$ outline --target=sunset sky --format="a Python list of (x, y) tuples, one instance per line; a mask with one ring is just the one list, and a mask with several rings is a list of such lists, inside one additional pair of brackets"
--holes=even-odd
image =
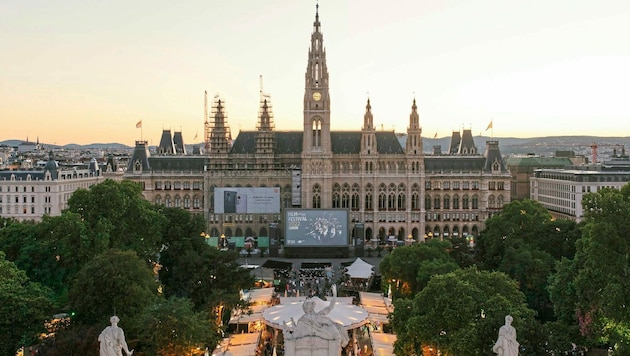
[[(186, 143), (203, 140), (203, 91), (225, 98), (233, 138), (242, 130), (256, 129), (260, 74), (273, 103), (276, 130), (302, 130), (305, 71), (316, 2), (303, 0), (171, 1), (3, 0), (0, 9), (0, 140), (27, 138), (55, 144), (113, 142), (131, 145), (140, 137), (156, 145), (164, 128), (182, 132)], [(449, 136), (454, 129), (469, 128), (476, 134), (518, 137), (562, 135), (630, 136), (630, 0), (559, 0), (389, 0), (320, 0), (319, 9), (330, 80), (332, 130), (360, 130), (368, 94), (377, 127), (405, 133), (414, 96), (418, 103), (423, 137)], [(492, 119), (493, 130), (485, 130)], [(135, 127), (142, 120), (142, 130)]]

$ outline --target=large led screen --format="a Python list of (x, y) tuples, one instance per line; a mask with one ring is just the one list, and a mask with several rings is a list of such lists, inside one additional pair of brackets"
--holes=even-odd
[(280, 212), (280, 188), (276, 187), (271, 188), (261, 187), (223, 187), (214, 189), (214, 209), (215, 213), (250, 213), (254, 214), (261, 213), (266, 213), (271, 214)]
[(337, 246), (348, 246), (348, 210), (340, 209), (327, 210), (323, 209), (287, 209), (285, 216), (285, 246), (292, 247)]

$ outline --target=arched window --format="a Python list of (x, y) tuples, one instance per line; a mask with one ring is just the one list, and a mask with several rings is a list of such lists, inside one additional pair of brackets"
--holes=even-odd
[(479, 208), (479, 204), (478, 195), (477, 197), (476, 195), (472, 197), (472, 209), (477, 209)]
[(439, 196), (435, 196), (433, 200), (434, 208), (435, 209), (440, 209), (441, 203), (440, 205), (441, 201), (440, 203), (440, 198)]
[(312, 121), (312, 147), (321, 147), (321, 118), (317, 117), (314, 117)]
[(420, 210), (420, 197), (418, 193), (417, 192), (413, 192), (412, 194), (411, 207), (412, 210)]
[(365, 187), (365, 210), (367, 211), (371, 211), (374, 209), (373, 204), (373, 187), (372, 185), (368, 183)]
[(315, 208), (321, 208), (321, 187), (317, 184), (315, 184), (312, 189), (313, 196), (312, 199), (312, 207)]
[(340, 208), (340, 198), (339, 193), (333, 193), (332, 196), (332, 207), (335, 208)]

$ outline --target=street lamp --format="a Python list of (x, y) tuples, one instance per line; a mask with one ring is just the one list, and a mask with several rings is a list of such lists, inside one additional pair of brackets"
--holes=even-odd
[(410, 232), (407, 237), (407, 243), (408, 245), (412, 245), (413, 241), (413, 236)]

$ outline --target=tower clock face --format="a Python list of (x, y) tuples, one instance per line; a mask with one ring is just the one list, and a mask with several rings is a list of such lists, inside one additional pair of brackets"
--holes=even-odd
[(317, 101), (321, 100), (321, 93), (319, 92), (314, 92), (312, 96), (315, 101)]

